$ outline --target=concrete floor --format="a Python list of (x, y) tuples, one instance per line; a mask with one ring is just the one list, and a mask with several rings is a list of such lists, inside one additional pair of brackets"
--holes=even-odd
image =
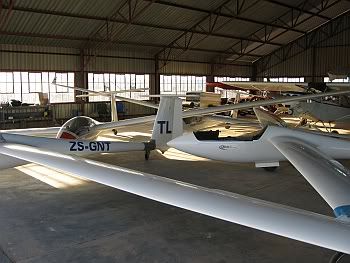
[[(39, 166), (0, 171), (0, 262), (155, 262), (326, 262), (334, 252), (332, 251), (205, 216), (145, 199), (108, 187), (91, 182), (69, 180), (67, 176)], [(295, 169), (288, 163), (282, 163), (280, 168), (274, 173), (254, 168), (254, 164), (234, 164), (210, 161), (172, 151), (164, 156), (158, 153), (153, 153), (149, 161), (145, 161), (143, 152), (100, 155), (91, 157), (94, 159), (207, 187), (225, 190), (312, 211), (332, 216), (332, 210)], [(54, 187), (34, 178), (33, 171), (39, 174), (41, 179), (53, 174), (62, 181)]]

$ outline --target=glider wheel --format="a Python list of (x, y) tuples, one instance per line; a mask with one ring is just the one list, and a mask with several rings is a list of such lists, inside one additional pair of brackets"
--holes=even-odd
[(263, 167), (264, 170), (270, 172), (274, 172), (277, 168), (277, 166), (272, 167), (274, 166), (270, 167)]
[(341, 252), (336, 252), (331, 258), (329, 262), (330, 263), (339, 263), (340, 261), (346, 254), (345, 254)]
[(147, 150), (145, 153), (145, 160), (149, 160), (150, 154), (149, 150), (148, 152)]
[(118, 133), (117, 129), (114, 129), (112, 130), (114, 134), (115, 135), (119, 134)]

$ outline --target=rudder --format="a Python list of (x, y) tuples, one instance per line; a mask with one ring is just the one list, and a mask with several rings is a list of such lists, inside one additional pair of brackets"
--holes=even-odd
[(154, 123), (152, 135), (152, 140), (154, 140), (156, 144), (156, 148), (163, 152), (168, 149), (167, 142), (183, 134), (182, 106), (182, 100), (177, 97), (170, 97), (164, 96), (160, 98), (160, 102), (156, 118)]

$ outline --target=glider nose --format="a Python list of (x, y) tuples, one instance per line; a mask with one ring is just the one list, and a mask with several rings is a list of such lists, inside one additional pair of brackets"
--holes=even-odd
[(191, 132), (191, 134), (186, 134), (178, 137), (172, 140), (167, 143), (168, 146), (182, 151), (188, 152), (190, 148), (192, 148), (194, 144), (194, 136)]
[(183, 136), (179, 136), (181, 137), (178, 137), (168, 142), (167, 143), (168, 146), (173, 148), (177, 148), (178, 146), (181, 142), (179, 142), (179, 139)]

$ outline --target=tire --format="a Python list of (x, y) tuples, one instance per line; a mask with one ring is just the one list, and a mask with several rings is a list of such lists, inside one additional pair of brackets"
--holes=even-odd
[(276, 166), (274, 167), (263, 167), (264, 170), (269, 172), (273, 172), (279, 167)]
[(149, 160), (150, 154), (149, 152), (145, 152), (145, 160)]

